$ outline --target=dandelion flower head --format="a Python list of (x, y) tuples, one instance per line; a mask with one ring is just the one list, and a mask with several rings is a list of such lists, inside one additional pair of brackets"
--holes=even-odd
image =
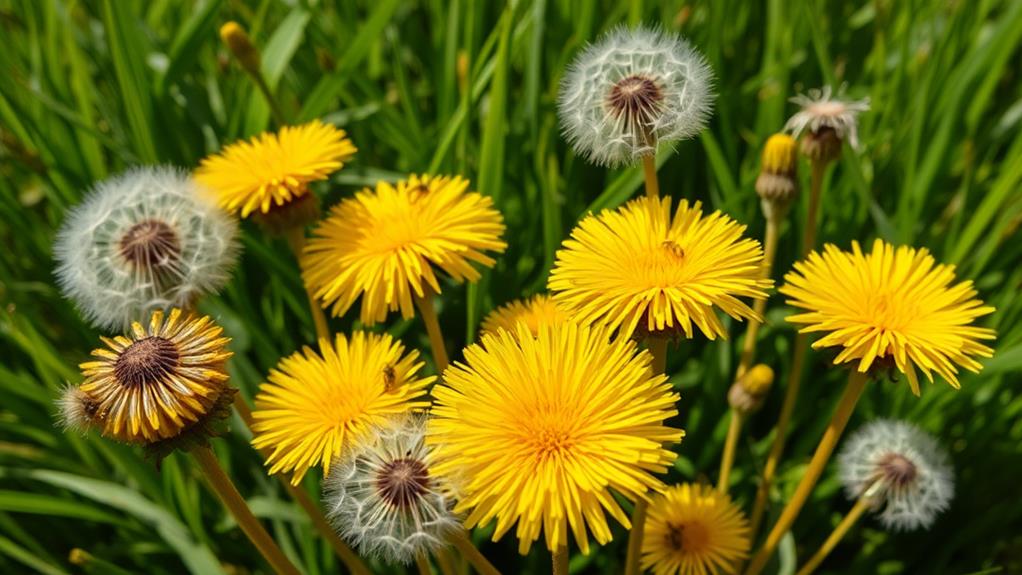
[(588, 47), (578, 56), (561, 81), (558, 108), (563, 133), (576, 152), (597, 164), (611, 166), (630, 164), (656, 152), (657, 144), (692, 138), (704, 128), (711, 114), (714, 96), (712, 90), (713, 74), (704, 57), (678, 35), (660, 30), (618, 27)]
[(345, 131), (317, 120), (298, 126), (285, 126), (278, 133), (265, 132), (247, 141), (236, 142), (227, 146), (220, 152), (204, 159), (195, 174), (197, 180), (212, 190), (219, 204), (229, 211), (247, 217), (253, 213), (265, 214), (303, 198), (310, 199), (308, 186), (310, 182), (323, 180), (343, 166), (357, 151)]
[(826, 86), (821, 89), (810, 89), (807, 95), (799, 94), (790, 100), (801, 107), (785, 124), (785, 130), (790, 132), (796, 137), (806, 131), (815, 134), (828, 130), (832, 131), (840, 141), (847, 141), (853, 149), (857, 149), (859, 144), (858, 135), (858, 114), (871, 110), (869, 98), (858, 100), (842, 99), (840, 95), (834, 97), (831, 86)]
[(450, 535), (461, 529), (461, 524), (452, 512), (453, 498), (445, 488), (443, 479), (433, 474), (433, 451), (425, 443), (425, 418), (417, 416), (408, 416), (391, 421), (376, 429), (348, 453), (339, 458), (325, 482), (324, 501), (328, 518), (339, 534), (358, 548), (361, 554), (406, 563), (445, 546)]
[(434, 377), (419, 378), (417, 373), (423, 364), (415, 350), (405, 354), (403, 345), (390, 336), (359, 331), (348, 338), (339, 333), (333, 343), (321, 338), (319, 353), (308, 347), (284, 359), (271, 371), (267, 382), (261, 386), (255, 400), (252, 444), (257, 448), (271, 450), (266, 462), (270, 473), (293, 472), (292, 482), (297, 485), (310, 467), (323, 464), (325, 475), (329, 473), (332, 459), (341, 455), (364, 437), (367, 431), (392, 417), (428, 407), (423, 394)]
[(932, 436), (904, 421), (878, 420), (868, 424), (850, 437), (838, 457), (841, 480), (850, 499), (856, 499), (865, 496), (874, 500), (880, 521), (888, 528), (898, 530), (910, 530), (930, 527), (939, 513), (948, 508), (954, 493), (954, 477), (947, 453)]
[(682, 334), (688, 338), (693, 337), (693, 325), (709, 338), (727, 337), (727, 332), (715, 313), (719, 309), (736, 319), (759, 319), (756, 313), (738, 297), (765, 298), (772, 281), (761, 278), (762, 249), (757, 241), (742, 236), (745, 227), (718, 211), (706, 216), (701, 210), (701, 203), (690, 204), (682, 199), (672, 219), (670, 197), (636, 199), (619, 209), (588, 216), (577, 226), (558, 252), (547, 286), (560, 307), (581, 323), (606, 323), (627, 336), (655, 333)]
[(957, 376), (959, 366), (977, 373), (982, 367), (975, 357), (991, 357), (994, 350), (980, 342), (995, 338), (994, 330), (972, 326), (975, 319), (995, 311), (976, 298), (977, 293), (971, 281), (956, 282), (954, 267), (937, 263), (927, 250), (893, 246), (877, 239), (869, 254), (864, 254), (857, 242), (852, 242), (852, 252), (845, 252), (828, 243), (822, 253), (814, 252), (785, 276), (786, 285), (779, 289), (788, 298), (788, 303), (806, 311), (786, 318), (791, 322), (803, 324), (802, 333), (822, 332), (826, 334), (813, 344), (813, 348), (840, 347), (834, 364), (858, 360), (858, 371), (865, 372), (875, 365), (895, 368), (906, 375), (913, 393), (919, 394), (917, 368), (932, 382), (934, 372), (956, 388), (960, 387)]
[(139, 317), (147, 317), (152, 311), (191, 306), (198, 296), (218, 291), (230, 278), (238, 254), (237, 223), (216, 206), (205, 199), (202, 190), (182, 171), (167, 167), (136, 168), (97, 184), (63, 222), (54, 246), (57, 279), (65, 296), (72, 300), (86, 319), (96, 327), (121, 331)]
[(233, 389), (229, 389), (225, 363), (232, 354), (225, 348), (230, 338), (223, 337), (221, 328), (208, 317), (185, 316), (179, 308), (166, 315), (161, 311), (154, 312), (146, 325), (135, 321), (128, 335), (102, 339), (106, 347), (94, 350), (91, 354), (97, 359), (80, 364), (84, 380), (80, 386), (67, 389), (60, 402), (65, 422), (70, 427), (82, 429), (92, 427), (99, 429), (103, 436), (127, 443), (149, 445), (176, 438), (193, 428), (206, 426), (210, 419), (226, 415), (223, 399), (233, 399)]
[(585, 327), (569, 322), (541, 326), (535, 338), (522, 323), (514, 333), (504, 330), (483, 335), (480, 342), (465, 349), (465, 363), (454, 363), (445, 373), (443, 383), (432, 390), (435, 398), (427, 442), (434, 446), (437, 458), (436, 472), (451, 479), (460, 496), (455, 511), (469, 511), (466, 526), (483, 525), (496, 518), (495, 541), (515, 526), (521, 554), (527, 553), (534, 541), (544, 534), (547, 548), (553, 551), (568, 543), (569, 529), (582, 552), (589, 554), (588, 532), (602, 545), (613, 538), (605, 513), (629, 528), (629, 519), (613, 497), (615, 493), (633, 501), (646, 497), (646, 492), (663, 488), (654, 474), (664, 473), (676, 456), (664, 446), (680, 441), (683, 431), (666, 426), (663, 421), (677, 414), (675, 402), (678, 398), (662, 374), (653, 374), (649, 352), (636, 352), (636, 343), (626, 338), (610, 339), (610, 329)]
[(569, 316), (557, 307), (552, 298), (546, 294), (539, 294), (524, 300), (515, 300), (493, 310), (482, 321), (482, 332), (495, 332), (501, 329), (516, 331), (516, 325), (520, 322), (524, 323), (534, 335), (538, 333), (540, 326), (545, 324), (550, 325), (569, 320)]
[(414, 317), (413, 298), (442, 291), (434, 269), (439, 268), (458, 282), (479, 280), (480, 273), (473, 264), (490, 267), (496, 263), (486, 252), (503, 252), (507, 245), (500, 239), (505, 228), (501, 214), (495, 209), (491, 198), (468, 190), (469, 182), (461, 177), (412, 176), (395, 184), (379, 182), (374, 190), (366, 189), (334, 206), (329, 215), (315, 230), (306, 247), (302, 262), (303, 278), (317, 299), (336, 316), (342, 315), (361, 297), (360, 321), (368, 326), (385, 320), (388, 312), (400, 310), (405, 319)]
[(656, 575), (710, 575), (733, 572), (741, 560), (747, 557), (750, 547), (749, 524), (741, 510), (727, 496), (706, 485), (684, 483), (668, 488), (665, 492), (655, 497), (649, 508), (643, 536), (641, 565)]

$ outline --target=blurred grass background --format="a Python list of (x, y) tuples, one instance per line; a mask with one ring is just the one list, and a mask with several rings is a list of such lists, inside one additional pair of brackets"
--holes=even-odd
[[(904, 382), (872, 385), (849, 428), (880, 415), (907, 418), (939, 436), (952, 452), (959, 488), (952, 507), (927, 533), (887, 534), (868, 518), (836, 549), (822, 573), (1022, 573), (1022, 418), (1018, 387), (1022, 356), (1022, 300), (1016, 297), (1022, 280), (1022, 81), (1022, 3), (1015, 0), (879, 0), (868, 2), (810, 0), (586, 1), (349, 1), (0, 0), (0, 435), (0, 573), (241, 573), (267, 570), (183, 457), (171, 456), (159, 472), (134, 449), (60, 431), (54, 424), (53, 397), (99, 340), (54, 287), (51, 242), (64, 214), (94, 182), (135, 164), (168, 163), (189, 167), (222, 145), (271, 127), (268, 106), (217, 40), (217, 28), (231, 18), (240, 21), (263, 49), (263, 69), (292, 121), (321, 117), (347, 129), (360, 151), (352, 163), (318, 190), (327, 206), (360, 187), (421, 171), (462, 173), (495, 199), (508, 221), (509, 251), (478, 286), (445, 286), (440, 317), (455, 359), (487, 310), (515, 297), (542, 290), (557, 247), (581, 214), (620, 204), (642, 186), (640, 171), (596, 169), (572, 155), (558, 134), (554, 100), (560, 73), (585, 42), (621, 22), (656, 24), (683, 34), (705, 53), (717, 75), (717, 111), (702, 137), (661, 153), (661, 190), (727, 211), (761, 237), (763, 224), (753, 186), (761, 143), (794, 111), (787, 98), (812, 86), (846, 83), (852, 97), (871, 97), (873, 110), (861, 119), (862, 152), (846, 152), (828, 177), (820, 238), (843, 246), (875, 237), (928, 248), (972, 280), (998, 311), (984, 322), (999, 331), (996, 354), (981, 375), (963, 377), (961, 392), (939, 383), (913, 398)], [(313, 329), (297, 273), (285, 246), (246, 226), (244, 259), (231, 286), (199, 307), (219, 319), (233, 339), (232, 379), (249, 399), (276, 360), (312, 339)], [(691, 341), (670, 350), (669, 371), (682, 394), (680, 424), (689, 431), (671, 480), (714, 480), (726, 427), (726, 398), (744, 327), (733, 324), (731, 342)], [(265, 474), (236, 418), (233, 431), (215, 447), (252, 506), (284, 548), (313, 575), (340, 571), (327, 545), (316, 539), (305, 517)], [(844, 378), (813, 355), (774, 500), (789, 494), (819, 436)], [(770, 570), (790, 573), (797, 557), (808, 557), (849, 506), (831, 472), (825, 477)], [(779, 405), (778, 389), (738, 447), (734, 495), (748, 508)], [(785, 377), (793, 331), (782, 319), (789, 312), (775, 300), (761, 334), (760, 357)], [(537, 545), (529, 557), (518, 557), (511, 536), (481, 549), (508, 573), (547, 571), (549, 558)], [(614, 543), (586, 557), (573, 554), (573, 573), (617, 573), (624, 554), (624, 530), (617, 528)], [(789, 268), (799, 249), (801, 210), (797, 208), (782, 232), (776, 277)], [(421, 324), (394, 319), (388, 327), (412, 346), (429, 349)], [(351, 319), (340, 319), (332, 327), (350, 330)]]

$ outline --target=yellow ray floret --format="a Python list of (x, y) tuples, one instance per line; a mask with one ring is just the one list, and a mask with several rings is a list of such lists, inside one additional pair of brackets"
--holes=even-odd
[(104, 436), (131, 443), (146, 444), (174, 438), (210, 414), (227, 385), (226, 360), (233, 354), (225, 349), (230, 338), (221, 337), (222, 329), (206, 317), (184, 316), (180, 309), (175, 309), (166, 317), (162, 311), (153, 312), (147, 326), (135, 321), (129, 335), (102, 339), (107, 347), (92, 351), (97, 360), (80, 364), (85, 380), (79, 388), (90, 424), (96, 425)]
[(265, 132), (249, 140), (228, 145), (220, 152), (204, 159), (195, 174), (196, 180), (211, 190), (220, 205), (229, 212), (240, 212), (241, 217), (248, 217), (252, 212), (267, 213), (273, 208), (282, 206), (308, 193), (308, 183), (325, 179), (340, 168), (357, 151), (343, 130), (317, 120), (303, 125), (283, 128), (277, 133)]
[(713, 575), (735, 572), (738, 562), (748, 556), (750, 546), (748, 521), (738, 507), (732, 503), (727, 495), (718, 493), (712, 487), (696, 484), (681, 484), (669, 488), (661, 495), (656, 496), (650, 506), (645, 528), (642, 549), (642, 566), (657, 575)]
[(362, 298), (360, 319), (366, 326), (385, 320), (388, 312), (400, 310), (404, 319), (414, 317), (413, 295), (423, 297), (427, 291), (441, 292), (434, 268), (441, 269), (457, 281), (476, 281), (481, 275), (472, 263), (490, 267), (496, 262), (484, 252), (502, 252), (507, 246), (501, 239), (505, 226), (490, 198), (468, 190), (468, 181), (460, 177), (413, 176), (394, 185), (384, 182), (378, 183), (375, 190), (366, 189), (334, 206), (329, 215), (315, 230), (306, 247), (302, 264), (304, 280), (317, 298), (337, 316), (343, 315), (358, 298)]
[(586, 217), (563, 244), (548, 283), (556, 302), (578, 322), (608, 324), (625, 335), (640, 333), (682, 333), (688, 338), (693, 337), (693, 324), (710, 339), (728, 336), (715, 311), (719, 309), (735, 318), (762, 319), (738, 297), (765, 298), (772, 281), (761, 278), (762, 250), (757, 241), (741, 237), (745, 227), (719, 212), (703, 215), (699, 201), (691, 205), (683, 199), (671, 219), (671, 198), (644, 198), (631, 201), (622, 208)]
[(955, 282), (954, 267), (937, 263), (927, 250), (893, 246), (877, 239), (868, 255), (863, 253), (855, 241), (849, 254), (828, 243), (821, 254), (814, 252), (785, 276), (786, 285), (780, 289), (790, 304), (808, 311), (786, 319), (805, 325), (801, 332), (825, 332), (824, 336), (813, 344), (814, 349), (834, 346), (843, 348), (834, 360), (835, 364), (858, 360), (858, 370), (863, 373), (876, 363), (893, 366), (906, 375), (913, 392), (919, 394), (916, 367), (932, 382), (934, 371), (956, 388), (958, 366), (977, 373), (982, 367), (975, 357), (991, 357), (993, 350), (979, 341), (995, 339), (994, 330), (972, 326), (975, 319), (993, 312), (994, 308), (975, 298), (977, 293), (971, 281)]
[(259, 390), (253, 415), (253, 446), (271, 450), (266, 462), (270, 473), (293, 472), (293, 483), (297, 485), (310, 467), (323, 464), (325, 474), (329, 472), (331, 460), (346, 450), (368, 430), (385, 423), (390, 417), (426, 408), (425, 389), (435, 377), (418, 378), (418, 372), (423, 364), (415, 351), (404, 355), (404, 346), (387, 334), (357, 332), (349, 339), (338, 333), (333, 345), (326, 339), (320, 339), (320, 354), (308, 347), (282, 360)]
[(466, 363), (456, 363), (445, 372), (444, 384), (433, 389), (435, 400), (427, 440), (437, 451), (436, 472), (453, 480), (461, 497), (456, 512), (470, 511), (465, 523), (470, 527), (496, 520), (495, 541), (516, 524), (520, 552), (525, 554), (543, 532), (548, 549), (555, 550), (567, 544), (569, 528), (583, 554), (589, 552), (588, 532), (602, 545), (613, 538), (604, 513), (608, 513), (627, 528), (630, 521), (615, 499), (615, 493), (633, 502), (663, 487), (654, 474), (665, 472), (676, 456), (664, 446), (681, 440), (684, 432), (664, 425), (665, 420), (675, 415), (677, 397), (663, 375), (651, 372), (651, 355), (626, 338), (611, 340), (608, 327), (588, 328), (570, 322), (541, 326), (536, 337), (521, 322), (514, 333), (504, 330), (483, 335), (480, 344), (465, 349)]
[(539, 294), (525, 300), (514, 300), (490, 312), (482, 321), (481, 328), (482, 332), (495, 332), (501, 329), (515, 332), (517, 323), (523, 322), (534, 335), (538, 334), (540, 325), (560, 323), (569, 319), (568, 315), (558, 308), (550, 296), (545, 294)]

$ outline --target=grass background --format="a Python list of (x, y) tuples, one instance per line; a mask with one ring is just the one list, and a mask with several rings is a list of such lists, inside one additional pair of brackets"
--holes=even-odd
[[(763, 224), (753, 186), (761, 143), (793, 112), (789, 96), (824, 83), (847, 84), (851, 96), (872, 98), (873, 110), (861, 119), (862, 153), (848, 151), (827, 178), (820, 239), (844, 245), (877, 237), (927, 248), (955, 265), (998, 310), (983, 323), (998, 330), (997, 353), (980, 376), (966, 375), (958, 392), (939, 382), (914, 399), (903, 381), (872, 384), (848, 429), (878, 416), (905, 417), (939, 436), (952, 453), (959, 489), (951, 509), (927, 533), (889, 534), (868, 518), (838, 547), (821, 571), (833, 573), (1016, 573), (1022, 571), (1022, 526), (1019, 371), (1022, 366), (1022, 302), (1016, 296), (1022, 281), (1022, 163), (1021, 2), (1010, 0), (879, 0), (872, 2), (701, 0), (693, 2), (525, 0), (507, 3), (467, 0), (281, 1), (0, 0), (0, 459), (0, 572), (87, 573), (212, 573), (267, 570), (183, 457), (171, 456), (159, 473), (134, 449), (55, 428), (53, 398), (99, 339), (54, 288), (51, 243), (67, 208), (77, 203), (92, 183), (135, 164), (170, 163), (187, 167), (229, 142), (271, 127), (268, 107), (218, 41), (217, 28), (230, 18), (241, 21), (264, 50), (263, 69), (292, 121), (322, 117), (347, 129), (360, 150), (353, 163), (317, 190), (327, 206), (365, 185), (419, 171), (462, 173), (496, 201), (507, 220), (510, 249), (478, 286), (445, 286), (440, 317), (455, 359), (487, 310), (510, 299), (542, 290), (557, 247), (581, 214), (620, 204), (641, 188), (641, 172), (598, 169), (573, 156), (559, 136), (555, 112), (556, 87), (564, 67), (585, 43), (619, 22), (656, 24), (682, 33), (704, 52), (717, 74), (717, 111), (703, 136), (659, 155), (662, 191), (725, 210), (761, 238)], [(280, 357), (312, 339), (313, 329), (294, 264), (283, 242), (268, 239), (246, 224), (243, 261), (231, 286), (199, 307), (219, 319), (233, 339), (232, 379), (248, 398)], [(694, 340), (671, 350), (668, 369), (682, 394), (680, 423), (689, 431), (670, 479), (714, 481), (726, 425), (726, 395), (744, 328), (733, 324), (730, 342)], [(215, 447), (245, 496), (287, 552), (311, 574), (339, 572), (334, 558), (300, 512), (267, 476), (236, 425)], [(842, 376), (813, 354), (774, 501), (791, 493), (839, 392)], [(830, 469), (768, 572), (790, 573), (796, 558), (807, 558), (848, 507)], [(754, 493), (754, 474), (764, 459), (781, 394), (777, 389), (739, 446), (733, 495), (748, 508)], [(775, 300), (761, 335), (760, 358), (785, 375), (793, 332), (782, 319), (789, 311)], [(481, 549), (508, 573), (547, 571), (549, 557), (536, 545), (529, 557), (518, 557), (511, 536)], [(619, 527), (614, 542), (586, 557), (573, 553), (573, 573), (618, 572), (626, 534)], [(799, 250), (801, 204), (783, 228), (776, 270), (787, 271)], [(409, 345), (429, 349), (421, 324), (394, 319), (387, 327)], [(86, 550), (93, 559), (69, 564), (71, 548)], [(350, 330), (351, 319), (340, 319), (332, 327)]]

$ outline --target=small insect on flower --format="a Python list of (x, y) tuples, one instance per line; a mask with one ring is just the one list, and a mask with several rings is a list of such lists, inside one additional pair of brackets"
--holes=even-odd
[(59, 402), (65, 425), (74, 429), (96, 428), (106, 437), (129, 443), (151, 446), (158, 443), (179, 442), (186, 435), (202, 435), (195, 438), (201, 441), (211, 433), (213, 423), (224, 416), (235, 391), (228, 386), (225, 363), (232, 354), (225, 348), (230, 339), (222, 336), (222, 329), (208, 317), (185, 316), (179, 308), (166, 315), (160, 311), (154, 312), (146, 326), (135, 321), (129, 335), (102, 339), (107, 347), (92, 351), (97, 360), (84, 363), (80, 366), (85, 379), (80, 386), (67, 388)]
[(645, 156), (655, 154), (657, 145), (693, 137), (704, 128), (711, 114), (714, 96), (712, 90), (713, 74), (704, 57), (679, 36), (660, 30), (618, 27), (588, 47), (573, 63), (561, 81), (558, 106), (558, 112), (563, 133), (576, 152), (598, 165), (616, 166), (635, 163)]
[(336, 460), (324, 485), (324, 503), (328, 518), (340, 536), (357, 547), (362, 555), (379, 557), (385, 561), (409, 563), (416, 558), (446, 546), (449, 536), (463, 527), (452, 512), (453, 500), (442, 479), (434, 474), (432, 450), (425, 443), (425, 419), (420, 416), (406, 416), (383, 424), (372, 432), (354, 448)]
[(718, 309), (737, 319), (761, 319), (738, 297), (765, 298), (772, 281), (761, 278), (762, 249), (757, 241), (742, 237), (745, 227), (718, 211), (707, 216), (702, 213), (700, 203), (680, 202), (672, 219), (670, 198), (644, 198), (631, 201), (622, 208), (586, 217), (572, 232), (559, 251), (547, 285), (559, 307), (578, 322), (608, 324), (626, 336), (653, 334), (693, 337), (693, 325), (711, 339), (728, 336), (716, 313)]
[(499, 330), (503, 329), (514, 332), (517, 324), (522, 321), (533, 335), (538, 333), (540, 325), (550, 325), (570, 320), (569, 316), (557, 307), (552, 298), (545, 294), (538, 294), (528, 299), (512, 301), (490, 312), (482, 321), (481, 328), (483, 333), (489, 332), (494, 333)]
[(954, 493), (954, 478), (947, 454), (932, 436), (904, 421), (878, 420), (868, 424), (848, 439), (839, 457), (840, 477), (849, 498), (869, 497), (878, 513), (880, 521), (888, 528), (896, 530), (910, 530), (930, 527), (938, 514), (949, 506)]
[(958, 389), (958, 365), (976, 373), (983, 367), (974, 357), (992, 357), (993, 349), (979, 342), (996, 338), (993, 329), (972, 326), (974, 320), (995, 311), (981, 302), (971, 281), (955, 282), (954, 266), (938, 264), (926, 249), (893, 246), (877, 239), (870, 254), (863, 254), (858, 242), (852, 242), (852, 252), (844, 252), (829, 243), (821, 253), (813, 252), (785, 276), (786, 284), (778, 290), (788, 297), (787, 303), (807, 311), (787, 318), (789, 322), (804, 324), (801, 333), (824, 332), (824, 336), (812, 344), (813, 348), (839, 347), (840, 351), (833, 364), (858, 361), (858, 372), (866, 372), (872, 368), (895, 368), (906, 375), (913, 393), (919, 395), (917, 368), (932, 382), (934, 372)]
[(664, 493), (656, 496), (650, 505), (643, 538), (641, 563), (644, 569), (649, 569), (656, 575), (709, 575), (733, 573), (739, 561), (748, 556), (750, 545), (749, 525), (744, 515), (726, 494), (721, 494), (709, 486), (685, 483), (668, 488)]
[(220, 152), (204, 159), (195, 174), (196, 179), (212, 190), (220, 205), (232, 213), (240, 213), (241, 217), (258, 216), (260, 222), (274, 231), (281, 231), (290, 226), (303, 225), (315, 220), (319, 215), (317, 199), (309, 190), (309, 183), (326, 179), (330, 174), (340, 169), (357, 151), (345, 131), (317, 120), (298, 126), (286, 126), (277, 133), (266, 132), (249, 140), (230, 144)]
[(433, 470), (451, 480), (459, 492), (458, 512), (472, 510), (465, 523), (470, 527), (496, 520), (495, 541), (516, 525), (520, 553), (525, 554), (542, 533), (549, 551), (568, 544), (569, 528), (582, 552), (589, 554), (589, 531), (601, 545), (612, 539), (605, 511), (627, 528), (631, 524), (614, 495), (633, 501), (643, 498), (648, 490), (663, 488), (654, 474), (664, 473), (676, 455), (666, 447), (681, 440), (684, 432), (663, 423), (676, 414), (676, 395), (664, 375), (651, 372), (652, 356), (646, 351), (636, 352), (636, 342), (626, 338), (610, 339), (609, 328), (589, 328), (568, 322), (541, 326), (536, 337), (520, 322), (514, 332), (500, 330), (482, 335), (480, 345), (470, 345), (464, 352), (466, 363), (455, 363), (444, 373), (444, 382), (433, 389), (435, 399), (426, 442), (435, 448), (437, 462)]
[(255, 400), (252, 444), (259, 449), (268, 448), (272, 450), (266, 461), (270, 474), (294, 471), (292, 482), (297, 485), (311, 466), (323, 464), (325, 474), (329, 474), (331, 462), (366, 436), (367, 431), (395, 416), (419, 410), (430, 405), (424, 399), (425, 389), (435, 377), (418, 378), (422, 365), (415, 350), (404, 354), (404, 346), (387, 334), (376, 334), (358, 331), (348, 338), (338, 333), (334, 342), (320, 340), (320, 353), (308, 347), (284, 359), (270, 372), (269, 381), (261, 386)]
[(839, 156), (842, 142), (847, 141), (854, 150), (859, 147), (857, 118), (860, 113), (869, 111), (870, 103), (868, 98), (860, 100), (845, 100), (840, 97), (832, 97), (832, 87), (826, 86), (821, 89), (811, 89), (807, 95), (800, 94), (790, 100), (802, 108), (790, 118), (785, 126), (785, 130), (790, 132), (796, 137), (807, 131), (802, 143), (802, 152), (810, 158), (831, 161)]
[(342, 316), (361, 297), (360, 321), (368, 326), (383, 321), (389, 312), (400, 310), (405, 320), (414, 317), (413, 297), (424, 297), (429, 290), (438, 294), (441, 290), (435, 271), (441, 269), (458, 282), (479, 280), (480, 274), (473, 264), (491, 267), (496, 263), (486, 252), (503, 252), (507, 244), (500, 239), (505, 229), (501, 214), (495, 209), (491, 198), (468, 190), (469, 182), (461, 177), (412, 176), (393, 185), (380, 181), (374, 190), (366, 189), (340, 202), (314, 230), (302, 258), (303, 279), (324, 307), (331, 306), (333, 315)]
[(96, 327), (119, 330), (125, 328), (136, 318), (148, 316), (152, 311), (191, 306), (199, 296), (218, 291), (229, 279), (238, 254), (237, 223), (204, 197), (201, 188), (182, 171), (166, 166), (134, 169), (97, 184), (82, 203), (72, 210), (62, 225), (54, 246), (57, 279), (65, 296), (72, 300), (86, 319)]

